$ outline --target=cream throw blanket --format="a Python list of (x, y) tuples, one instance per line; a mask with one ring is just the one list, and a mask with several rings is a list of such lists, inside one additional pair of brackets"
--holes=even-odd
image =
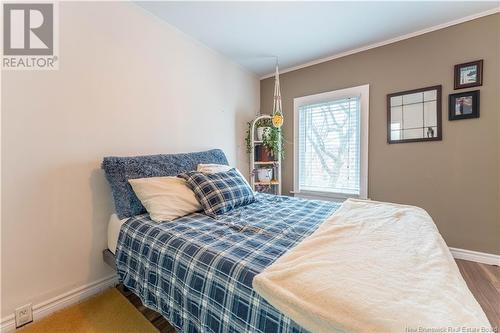
[(484, 313), (466, 285), (446, 245), (431, 218), (424, 210), (416, 207), (371, 201), (349, 199), (311, 235), (294, 247), (253, 279), (253, 287), (263, 298), (303, 327), (313, 332), (425, 332), (418, 329), (437, 329), (433, 332), (453, 332), (446, 329), (481, 328), (488, 330), (491, 326)]

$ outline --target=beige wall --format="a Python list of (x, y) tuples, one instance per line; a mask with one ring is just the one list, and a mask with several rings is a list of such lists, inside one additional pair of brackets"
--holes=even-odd
[(2, 72), (2, 231), (1, 235), (2, 277), (2, 317), (11, 314), (14, 308), (29, 302), (37, 303), (113, 273), (101, 260), (101, 251), (106, 248), (107, 221), (113, 210), (109, 188), (100, 168), (102, 157), (108, 155), (128, 155), (195, 151), (218, 147), (223, 148), (231, 162), (248, 171), (243, 137), (246, 124), (259, 109), (259, 79), (131, 3), (77, 3), (61, 2), (60, 7), (60, 70), (53, 71)]
[[(449, 246), (492, 253), (500, 254), (500, 62), (500, 14), (495, 14), (385, 46), (286, 73), (280, 76), (285, 116), (284, 134), (287, 140), (287, 153), (283, 173), (283, 189), (286, 194), (293, 188), (293, 98), (370, 83), (369, 167), (369, 197), (378, 200), (411, 204), (423, 207), (431, 214)], [(386, 97), (388, 93), (429, 86), (443, 84), (443, 141), (426, 143), (386, 144)], [(480, 119), (447, 121), (448, 103), (448, 94), (453, 93), (453, 65), (478, 59), (484, 59), (484, 83), (481, 89)], [(261, 112), (270, 113), (272, 108), (273, 78), (261, 80)]]

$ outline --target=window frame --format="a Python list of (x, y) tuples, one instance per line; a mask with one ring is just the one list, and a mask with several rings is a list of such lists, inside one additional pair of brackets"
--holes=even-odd
[[(368, 156), (369, 134), (369, 84), (342, 89), (311, 95), (294, 98), (294, 128), (293, 132), (294, 142), (294, 156), (293, 163), (294, 169), (293, 176), (294, 174), (293, 191), (290, 192), (296, 196), (306, 198), (330, 200), (341, 200), (351, 198), (368, 199)], [(360, 97), (360, 190), (360, 194), (356, 195), (344, 193), (317, 191), (300, 191), (299, 184), (299, 125), (299, 107), (306, 105), (323, 103), (353, 97)]]

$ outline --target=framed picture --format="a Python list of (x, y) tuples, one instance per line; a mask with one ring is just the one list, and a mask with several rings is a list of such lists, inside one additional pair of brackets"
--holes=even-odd
[(480, 94), (480, 90), (473, 91), (454, 94), (449, 94), (449, 120), (456, 120), (474, 118), (479, 118)]
[(454, 74), (454, 89), (460, 89), (478, 86), (482, 86), (483, 59), (476, 61), (455, 65)]
[(387, 95), (387, 141), (389, 144), (413, 142), (434, 141), (442, 140), (442, 136), (441, 85), (393, 93)]

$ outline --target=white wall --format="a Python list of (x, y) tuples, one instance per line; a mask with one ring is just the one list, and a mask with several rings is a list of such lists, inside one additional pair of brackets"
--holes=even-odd
[(108, 155), (135, 155), (197, 151), (217, 147), (222, 148), (232, 163), (247, 171), (247, 158), (244, 146), (245, 125), (259, 109), (259, 82), (257, 78), (132, 3), (73, 3), (60, 3), (60, 70), (53, 71), (2, 72), (2, 230), (1, 234), (2, 284), (2, 318), (12, 313), (15, 307), (31, 302), (35, 304), (113, 273), (101, 260), (101, 251), (106, 248), (107, 221), (113, 209), (109, 187), (100, 168), (102, 157)]

